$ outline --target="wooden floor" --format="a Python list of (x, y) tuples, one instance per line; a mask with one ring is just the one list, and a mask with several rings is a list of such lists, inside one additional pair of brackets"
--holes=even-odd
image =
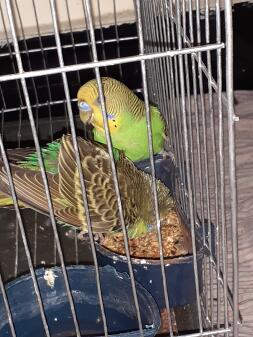
[(237, 176), (238, 198), (238, 221), (239, 243), (240, 297), (240, 309), (241, 309), (244, 321), (240, 331), (241, 331), (240, 336), (252, 336), (253, 332), (253, 228), (252, 224), (253, 218), (253, 161), (253, 91), (245, 91), (241, 92), (237, 92), (236, 97), (238, 100), (238, 104), (236, 107), (236, 113), (240, 119), (236, 124), (236, 132)]

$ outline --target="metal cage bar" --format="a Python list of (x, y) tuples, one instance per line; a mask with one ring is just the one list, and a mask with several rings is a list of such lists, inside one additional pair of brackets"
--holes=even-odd
[[(62, 73), (62, 77), (67, 106), (68, 115), (69, 119), (71, 132), (73, 137), (73, 144), (75, 152), (78, 171), (80, 179), (81, 189), (84, 207), (87, 223), (88, 232), (89, 236), (95, 269), (96, 280), (99, 300), (104, 329), (105, 336), (108, 336), (108, 331), (107, 324), (103, 302), (101, 285), (100, 281), (98, 265), (94, 240), (89, 212), (86, 190), (84, 180), (82, 169), (82, 165), (79, 153), (78, 145), (76, 135), (75, 126), (74, 122), (72, 109), (70, 101), (70, 97), (67, 78), (66, 73)], [(53, 24), (58, 56), (60, 66), (63, 67), (64, 65), (63, 56), (62, 52), (58, 26), (57, 21), (57, 16), (55, 4), (55, 0), (50, 0), (51, 11), (52, 15)], [(77, 331), (78, 336), (81, 331)], [(78, 323), (76, 320), (75, 325)]]
[(225, 0), (225, 13), (226, 53), (226, 89), (228, 104), (228, 108), (227, 112), (228, 118), (228, 129), (229, 151), (229, 162), (230, 194), (230, 201), (232, 233), (232, 243), (233, 265), (233, 323), (234, 321), (233, 330), (234, 337), (238, 336), (239, 311), (238, 307), (239, 301), (239, 275), (238, 248), (237, 217), (237, 201), (236, 176), (235, 169), (236, 171), (235, 156), (235, 145), (234, 124), (237, 119), (234, 112), (233, 78), (233, 42), (232, 19), (232, 8), (230, 0)]
[[(129, 248), (127, 233), (125, 223), (123, 212), (117, 175), (116, 168), (113, 155), (113, 152), (109, 129), (108, 122), (106, 115), (106, 111), (105, 100), (103, 92), (103, 88), (100, 74), (98, 66), (95, 69), (95, 73), (98, 86), (98, 90), (101, 104), (101, 108), (106, 139), (111, 166), (112, 172), (112, 176), (114, 184), (116, 194), (119, 213), (120, 221), (124, 238), (124, 244), (127, 258), (128, 262), (128, 267), (131, 280), (132, 291), (136, 310), (140, 335), (144, 337), (143, 331), (142, 322), (136, 288), (133, 269), (132, 267)], [(88, 24), (90, 32), (90, 36), (92, 44), (93, 61), (96, 62), (98, 61), (95, 41), (95, 37), (93, 24), (92, 19), (92, 14), (90, 0), (86, 0), (85, 5), (88, 20)]]
[[(171, 137), (166, 145), (179, 171), (176, 196), (180, 209), (189, 221), (193, 250), (193, 268), (196, 292), (198, 331), (185, 335), (190, 337), (207, 336), (238, 336), (238, 323), (241, 317), (238, 308), (238, 258), (235, 159), (234, 124), (233, 90), (232, 17), (230, 0), (225, 0), (225, 42), (221, 38), (221, 11), (220, 0), (215, 1), (215, 41), (211, 38), (209, 0), (204, 1), (204, 20), (201, 20), (200, 0), (134, 0), (138, 36), (122, 37), (118, 26), (117, 1), (112, 0), (114, 37), (107, 38), (103, 26), (100, 0), (96, 1), (98, 16), (98, 29), (94, 26), (91, 0), (82, 0), (85, 31), (83, 35), (84, 40), (77, 42), (73, 28), (69, 0), (64, 0), (71, 43), (64, 43), (61, 39), (55, 0), (50, 0), (50, 7), (55, 45), (45, 47), (34, 0), (31, 4), (35, 19), (39, 48), (29, 48), (26, 38), (17, 0), (5, 0), (11, 29), (13, 46), (9, 39), (2, 8), (0, 12), (7, 44), (7, 52), (0, 53), (0, 59), (10, 58), (12, 73), (0, 75), (1, 122), (0, 149), (8, 177), (16, 212), (16, 250), (14, 274), (18, 276), (19, 248), (18, 240), (20, 229), (46, 335), (50, 335), (34, 268), (37, 263), (37, 237), (38, 233), (37, 212), (34, 217), (33, 259), (30, 252), (3, 142), (6, 115), (11, 112), (18, 114), (17, 144), (21, 145), (21, 129), (27, 124), (22, 114), (27, 111), (44, 184), (54, 236), (54, 262), (56, 266), (58, 253), (77, 337), (81, 334), (69, 283), (61, 244), (57, 228), (39, 141), (40, 108), (47, 108), (48, 114), (50, 139), (53, 140), (55, 119), (53, 113), (54, 106), (63, 106), (66, 129), (71, 132), (79, 175), (91, 249), (95, 267), (95, 274), (105, 336), (109, 336), (107, 316), (105, 312), (96, 251), (79, 151), (72, 103), (76, 103), (76, 98), (71, 97), (70, 86), (67, 75), (74, 76), (75, 85), (81, 85), (83, 71), (93, 70), (96, 78), (101, 105), (101, 110), (117, 201), (140, 336), (144, 336), (143, 328), (128, 240), (110, 134), (106, 114), (106, 105), (101, 78), (101, 70), (108, 76), (113, 66), (118, 66), (118, 77), (124, 82), (124, 65), (138, 62), (142, 79), (142, 93), (144, 98), (152, 180), (152, 191), (164, 296), (168, 318), (170, 336), (179, 335), (173, 329), (173, 321), (165, 270), (156, 182), (156, 175), (153, 155), (150, 100), (154, 100), (164, 117)], [(200, 290), (197, 258), (196, 231), (200, 226), (205, 250), (203, 273), (204, 284), (202, 294)], [(7, 106), (4, 87), (10, 83), (16, 84), (20, 105), (16, 107)], [(134, 41), (139, 39), (139, 53), (129, 56), (122, 56), (121, 43)], [(51, 79), (55, 75), (60, 75), (63, 86), (64, 98), (54, 99)], [(3, 296), (12, 336), (16, 336), (11, 311), (1, 275), (0, 286)], [(230, 278), (228, 264), (229, 257), (227, 231), (232, 231), (232, 294), (229, 287)], [(45, 77), (46, 96), (41, 100), (35, 83)], [(29, 56), (41, 53), (41, 68), (34, 70)], [(231, 229), (228, 225), (225, 192), (230, 188), (230, 205)], [(49, 51), (57, 54), (58, 66), (51, 68), (47, 58)], [(88, 47), (89, 60), (80, 62), (78, 50), (83, 47)], [(17, 20), (22, 28), (19, 42), (15, 28), (13, 5), (17, 10)], [(108, 58), (105, 47), (116, 42), (115, 58)], [(63, 51), (71, 51), (72, 63), (65, 66)], [(222, 75), (222, 50), (226, 52), (226, 77)], [(75, 254), (75, 264), (79, 262), (77, 233), (74, 238)], [(225, 165), (224, 145), (228, 146), (228, 171)], [(212, 220), (215, 228), (215, 249), (212, 245)], [(222, 78), (226, 83), (226, 93), (222, 93)], [(204, 21), (205, 35), (201, 33), (201, 25)], [(211, 63), (216, 56), (216, 69)], [(229, 174), (229, 185), (226, 181), (227, 170)], [(27, 60), (26, 69), (23, 61)], [(28, 92), (28, 81), (31, 88)]]
[[(151, 118), (147, 85), (147, 78), (145, 60), (141, 60), (141, 69), (143, 85), (144, 99), (145, 105), (146, 117), (148, 136), (148, 145), (150, 157), (150, 162), (152, 178), (153, 203), (154, 205), (155, 215), (157, 230), (157, 235), (159, 246), (159, 255), (161, 263), (161, 269), (164, 295), (167, 312), (169, 324), (169, 328), (170, 336), (173, 336), (171, 315), (170, 314), (170, 308), (168, 292), (166, 279), (164, 259), (163, 252), (162, 240), (161, 231), (161, 222), (159, 214), (159, 210), (157, 190), (155, 178), (155, 169), (153, 153), (152, 137)], [(144, 41), (142, 24), (141, 15), (141, 11), (140, 0), (136, 0), (136, 12), (138, 29), (140, 54), (144, 54)]]
[(143, 60), (147, 60), (156, 59), (161, 57), (174, 56), (195, 53), (203, 51), (212, 50), (216, 50), (220, 48), (224, 48), (224, 42), (219, 44), (211, 44), (209, 45), (182, 49), (180, 50), (171, 50), (164, 52), (159, 52), (151, 54), (140, 55), (136, 56), (123, 57), (120, 59), (114, 59), (103, 61), (97, 61), (95, 65), (94, 62), (81, 63), (77, 65), (63, 66), (45, 70), (35, 70), (31, 72), (25, 72), (17, 74), (3, 75), (0, 76), (0, 82), (9, 81), (19, 79), (43, 76), (69, 72), (88, 69), (93, 69), (96, 67), (103, 67), (134, 62)]
[[(194, 271), (196, 292), (198, 312), (198, 316), (200, 332), (201, 334), (203, 331), (202, 319), (201, 314), (200, 293), (199, 286), (198, 274), (197, 257), (196, 259), (197, 253), (195, 237), (195, 225), (193, 209), (193, 202), (191, 181), (190, 170), (189, 146), (188, 143), (188, 135), (186, 117), (185, 92), (184, 76), (183, 67), (183, 60), (182, 55), (179, 55), (179, 61), (180, 83), (181, 99), (182, 113), (183, 135), (184, 144), (185, 150), (186, 170), (187, 182), (187, 190), (189, 206), (189, 213), (191, 229), (192, 240), (194, 265)], [(179, 1), (176, 1), (177, 24), (177, 30), (178, 48), (181, 49), (182, 47), (181, 36), (181, 32), (179, 27), (181, 27), (180, 16), (180, 12)]]
[(7, 296), (4, 285), (1, 274), (0, 272), (0, 289), (3, 296), (4, 303), (7, 315), (10, 328), (12, 336), (12, 337), (16, 337), (16, 334), (14, 325), (11, 311)]
[[(76, 329), (77, 336), (81, 336), (76, 315), (72, 296), (70, 290), (70, 286), (68, 282), (68, 278), (64, 262), (63, 254), (56, 226), (54, 215), (52, 202), (48, 184), (43, 160), (41, 153), (40, 147), (37, 134), (33, 116), (31, 108), (29, 96), (25, 79), (22, 79), (21, 82), (25, 98), (34, 140), (35, 146), (37, 153), (46, 194), (47, 196), (50, 216), (52, 224), (54, 230), (54, 234), (56, 241), (57, 247), (61, 262), (62, 269), (68, 297), (74, 321)], [(9, 0), (6, 0), (7, 11), (11, 29), (14, 47), (16, 52), (16, 56), (19, 72), (22, 73), (23, 71), (22, 60), (19, 52), (19, 48), (13, 18), (13, 13), (11, 3)], [(30, 253), (27, 253), (28, 260), (30, 265), (30, 270), (33, 278), (33, 282), (36, 292), (38, 299), (41, 312), (42, 319), (45, 330), (46, 335), (50, 336), (49, 328), (48, 328), (41, 298), (39, 295), (39, 291), (37, 283), (36, 278), (32, 264)], [(15, 194), (14, 186), (12, 181), (12, 188), (13, 192), (12, 197), (15, 202), (16, 206), (16, 211), (18, 215), (19, 211)], [(21, 228), (20, 228), (24, 233), (24, 229), (22, 223), (21, 216), (19, 215), (19, 221)], [(7, 158), (4, 152), (4, 150), (2, 147), (2, 157), (6, 159), (7, 164)], [(22, 233), (24, 245), (25, 243), (25, 234)], [(10, 176), (11, 176), (10, 168), (5, 167), (8, 171)], [(29, 249), (27, 245), (27, 252), (29, 252)], [(2, 144), (2, 137), (1, 139), (1, 146)]]

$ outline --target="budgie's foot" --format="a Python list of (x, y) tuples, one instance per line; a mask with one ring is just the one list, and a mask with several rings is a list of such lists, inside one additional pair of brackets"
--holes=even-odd
[(162, 136), (165, 141), (169, 141), (169, 137), (164, 133), (163, 132)]
[(104, 242), (105, 238), (104, 234), (102, 233), (96, 233), (94, 236), (94, 240), (99, 243), (102, 244)]
[(163, 150), (159, 153), (163, 156), (163, 160), (168, 159), (166, 158), (171, 158), (174, 164), (175, 162), (175, 158), (174, 154), (170, 151)]

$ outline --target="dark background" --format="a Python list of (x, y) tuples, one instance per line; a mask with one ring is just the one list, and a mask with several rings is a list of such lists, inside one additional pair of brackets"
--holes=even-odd
[[(253, 6), (247, 3), (235, 5), (233, 12), (234, 50), (234, 86), (235, 90), (253, 90), (253, 85), (252, 77), (253, 73), (253, 36), (252, 32), (253, 10)], [(65, 97), (62, 83), (61, 74), (45, 77), (45, 76), (27, 80), (31, 102), (32, 104), (36, 104), (60, 100)], [(121, 74), (119, 66), (114, 66), (101, 69), (101, 76), (108, 75), (120, 79), (132, 89), (137, 89), (142, 87), (141, 81), (140, 64), (138, 62), (134, 63), (121, 65)], [(47, 68), (53, 68), (59, 66), (57, 52), (55, 49), (50, 51), (33, 53), (23, 53), (22, 57), (24, 68), (26, 71)], [(115, 43), (101, 44), (97, 46), (99, 60), (105, 59), (135, 55), (138, 54), (138, 39), (128, 41), (121, 41), (119, 45), (120, 56)], [(24, 99), (19, 81), (9, 81), (1, 84), (0, 103), (0, 109), (11, 108), (17, 108), (24, 105)], [(75, 64), (74, 53), (76, 53), (77, 63), (89, 62), (92, 61), (90, 49), (87, 45), (86, 47), (70, 48), (63, 49), (64, 61), (65, 65)], [(79, 79), (76, 72), (72, 72), (67, 74), (71, 98), (75, 98), (78, 89), (81, 84), (94, 77), (93, 70), (84, 70), (79, 72)], [(44, 48), (55, 46), (55, 39), (51, 36), (42, 37), (41, 41), (37, 38), (30, 39), (26, 41), (20, 41), (20, 49), (24, 51), (36, 48), (40, 48), (42, 43)], [(0, 75), (17, 72), (17, 68), (14, 55), (0, 58), (1, 65), (0, 70)], [(118, 33), (119, 37), (137, 36), (135, 24), (118, 26)], [(75, 32), (73, 35), (75, 43), (84, 42), (90, 42), (86, 32)], [(102, 30), (104, 40), (115, 38), (115, 27), (111, 27)], [(215, 17), (210, 16), (210, 43), (215, 42)], [(62, 45), (71, 44), (71, 38), (70, 34), (61, 34), (61, 41)], [(53, 116), (61, 116), (63, 109), (58, 106), (51, 106), (51, 112)], [(49, 114), (49, 107), (42, 107), (37, 111), (40, 116), (47, 117)], [(18, 119), (18, 114), (10, 113), (5, 113), (5, 121)], [(216, 77), (216, 57), (213, 53), (212, 62), (212, 70), (214, 78)], [(14, 47), (7, 45), (0, 49), (0, 54), (5, 53), (9, 53)], [(205, 43), (204, 37), (205, 27), (204, 20), (201, 21), (201, 29), (202, 43)], [(96, 32), (96, 39), (101, 40), (101, 31), (99, 28)], [(222, 11), (221, 18), (221, 27), (224, 27), (224, 14)], [(22, 119), (27, 119), (26, 112), (22, 111)], [(223, 62), (223, 80), (225, 77), (225, 62)], [(73, 110), (77, 112), (76, 105), (73, 105)], [(48, 82), (50, 87), (50, 94), (47, 88)], [(222, 33), (222, 39), (224, 39), (224, 30)], [(43, 59), (46, 61), (43, 66)]]

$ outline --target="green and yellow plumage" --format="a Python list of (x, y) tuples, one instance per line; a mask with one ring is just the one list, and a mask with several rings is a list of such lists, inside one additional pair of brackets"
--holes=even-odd
[[(61, 143), (61, 139), (48, 143), (46, 147), (42, 148), (41, 152), (44, 161), (45, 169), (48, 172), (53, 173), (57, 173), (58, 171), (58, 157), (60, 149)], [(20, 167), (26, 168), (32, 170), (40, 170), (40, 167), (37, 154), (33, 148), (32, 150), (33, 152), (28, 154), (23, 160), (19, 160), (18, 163)], [(21, 149), (20, 152), (22, 151)]]
[[(112, 175), (109, 154), (103, 146), (78, 138), (78, 142), (89, 207), (93, 232), (104, 233), (120, 229), (120, 224), (118, 207)], [(58, 169), (56, 173), (46, 172), (56, 218), (61, 222), (75, 226), (87, 232), (87, 224), (80, 185), (79, 174), (77, 169), (71, 135), (64, 136), (59, 143)], [(117, 172), (125, 222), (131, 236), (137, 236), (143, 234), (147, 231), (147, 226), (155, 222), (151, 193), (151, 177), (138, 169), (122, 153), (116, 163)], [(12, 159), (11, 169), (18, 200), (28, 207), (48, 215), (48, 204), (40, 171), (33, 168), (22, 167)], [(161, 182), (157, 181), (158, 196), (161, 218), (165, 217), (174, 206), (169, 190)], [(0, 191), (9, 196), (8, 181), (2, 161), (0, 159)]]
[[(112, 78), (107, 77), (103, 77), (102, 82), (105, 101), (109, 128), (113, 147), (123, 151), (126, 157), (133, 161), (143, 160), (149, 158), (148, 138), (145, 107), (144, 102), (137, 97), (129, 88), (122, 83)], [(94, 127), (93, 133), (95, 140), (101, 143), (106, 144), (101, 108), (96, 80), (91, 80), (82, 86), (78, 92), (78, 100), (80, 116), (81, 120), (85, 123), (91, 123)], [(161, 152), (164, 146), (165, 123), (158, 109), (154, 106), (150, 106), (152, 134), (153, 138), (153, 148), (154, 154)]]

